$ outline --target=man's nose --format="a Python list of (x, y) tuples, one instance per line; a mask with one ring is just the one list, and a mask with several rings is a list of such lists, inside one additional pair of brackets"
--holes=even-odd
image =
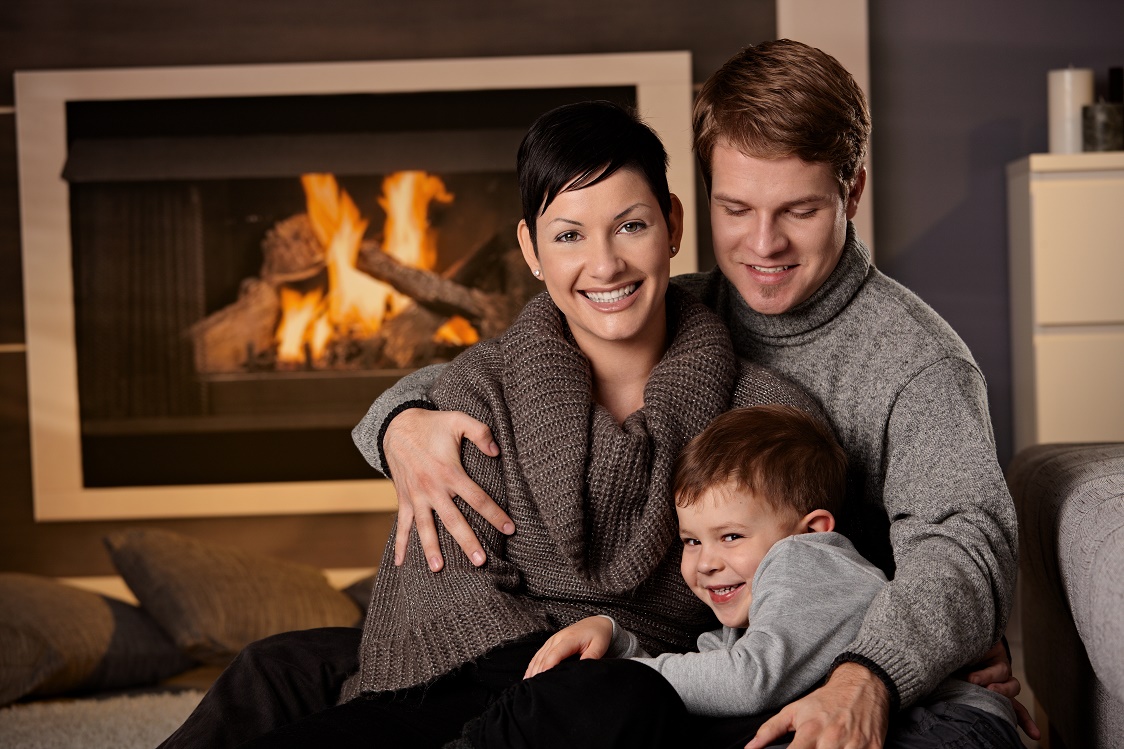
[(759, 257), (769, 257), (783, 251), (787, 245), (787, 240), (775, 217), (765, 215), (757, 217), (751, 228), (747, 242), (753, 253)]

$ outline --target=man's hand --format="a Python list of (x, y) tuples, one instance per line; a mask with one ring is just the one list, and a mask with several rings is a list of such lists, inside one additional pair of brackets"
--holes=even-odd
[(593, 616), (581, 620), (557, 632), (544, 643), (531, 660), (523, 677), (526, 679), (548, 670), (572, 655), (579, 654), (581, 659), (600, 659), (607, 651), (612, 640), (613, 630), (613, 622), (604, 616)]
[(880, 749), (883, 745), (889, 725), (889, 695), (883, 682), (865, 667), (854, 663), (843, 663), (834, 670), (827, 683), (807, 696), (788, 705), (761, 726), (753, 740), (746, 745), (746, 749), (760, 749), (790, 732), (796, 732), (789, 749)]
[(420, 541), (431, 571), (439, 571), (444, 565), (433, 516), (435, 512), (469, 559), (477, 566), (485, 564), (486, 555), (477, 537), (451, 498), (458, 495), (497, 529), (509, 535), (515, 531), (513, 521), (465, 472), (461, 463), (461, 439), (468, 439), (487, 455), (497, 457), (499, 450), (488, 427), (463, 413), (408, 409), (395, 417), (388, 426), (383, 439), (383, 449), (396, 491), (399, 505), (394, 560), (395, 566), (403, 564), (411, 526), (416, 523)]
[(1019, 726), (1031, 738), (1037, 740), (1041, 737), (1041, 733), (1026, 707), (1016, 699), (1021, 690), (1021, 684), (1013, 675), (1006, 648), (1000, 641), (994, 645), (983, 657), (981, 661), (971, 666), (971, 670), (966, 677), (967, 681), (986, 688), (1008, 698), (1016, 714)]

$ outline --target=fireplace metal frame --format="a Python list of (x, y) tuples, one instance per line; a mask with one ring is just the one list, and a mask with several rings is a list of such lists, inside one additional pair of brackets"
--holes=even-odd
[(107, 488), (87, 488), (83, 484), (73, 297), (68, 185), (61, 176), (67, 155), (65, 103), (86, 100), (135, 100), (204, 97), (518, 89), (607, 85), (636, 86), (638, 110), (663, 138), (670, 156), (669, 184), (682, 200), (686, 214), (683, 247), (673, 262), (672, 274), (696, 270), (694, 173), (690, 150), (691, 64), (688, 52), (665, 52), (437, 60), (24, 72), (15, 75), (28, 377), (35, 520), (46, 521), (386, 511), (397, 507), (392, 484), (386, 480), (291, 482)]

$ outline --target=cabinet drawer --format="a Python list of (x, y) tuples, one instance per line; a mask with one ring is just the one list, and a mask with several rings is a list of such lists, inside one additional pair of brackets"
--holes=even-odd
[(1124, 322), (1124, 172), (1114, 171), (1079, 177), (1061, 174), (1032, 178), (1032, 269), (1035, 321), (1039, 325), (1114, 323)]
[(1035, 336), (1035, 357), (1037, 361), (1037, 380), (1035, 388), (1038, 402), (1037, 439), (1039, 443), (1062, 442), (1124, 441), (1124, 328), (1115, 328), (1111, 330), (1086, 332), (1042, 333)]

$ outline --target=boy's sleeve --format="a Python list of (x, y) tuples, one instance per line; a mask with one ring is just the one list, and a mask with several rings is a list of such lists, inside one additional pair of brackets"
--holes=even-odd
[(613, 629), (612, 639), (603, 658), (622, 658), (645, 657), (649, 655), (641, 646), (637, 637), (631, 632), (623, 628), (610, 616), (602, 614), (598, 616), (608, 619), (612, 623)]
[(855, 638), (868, 605), (886, 581), (882, 574), (849, 546), (809, 542), (795, 536), (775, 544), (755, 574), (749, 628), (732, 643), (710, 632), (699, 639), (700, 653), (670, 654), (639, 660), (660, 672), (674, 687), (691, 713), (712, 716), (746, 716), (776, 709), (809, 690), (825, 676), (834, 658)]
[(382, 393), (372, 404), (363, 418), (352, 431), (353, 442), (370, 465), (385, 476), (389, 477), (382, 448), (382, 440), (389, 423), (402, 411), (412, 407), (434, 408), (427, 395), (448, 364), (433, 364), (418, 370), (404, 377)]

